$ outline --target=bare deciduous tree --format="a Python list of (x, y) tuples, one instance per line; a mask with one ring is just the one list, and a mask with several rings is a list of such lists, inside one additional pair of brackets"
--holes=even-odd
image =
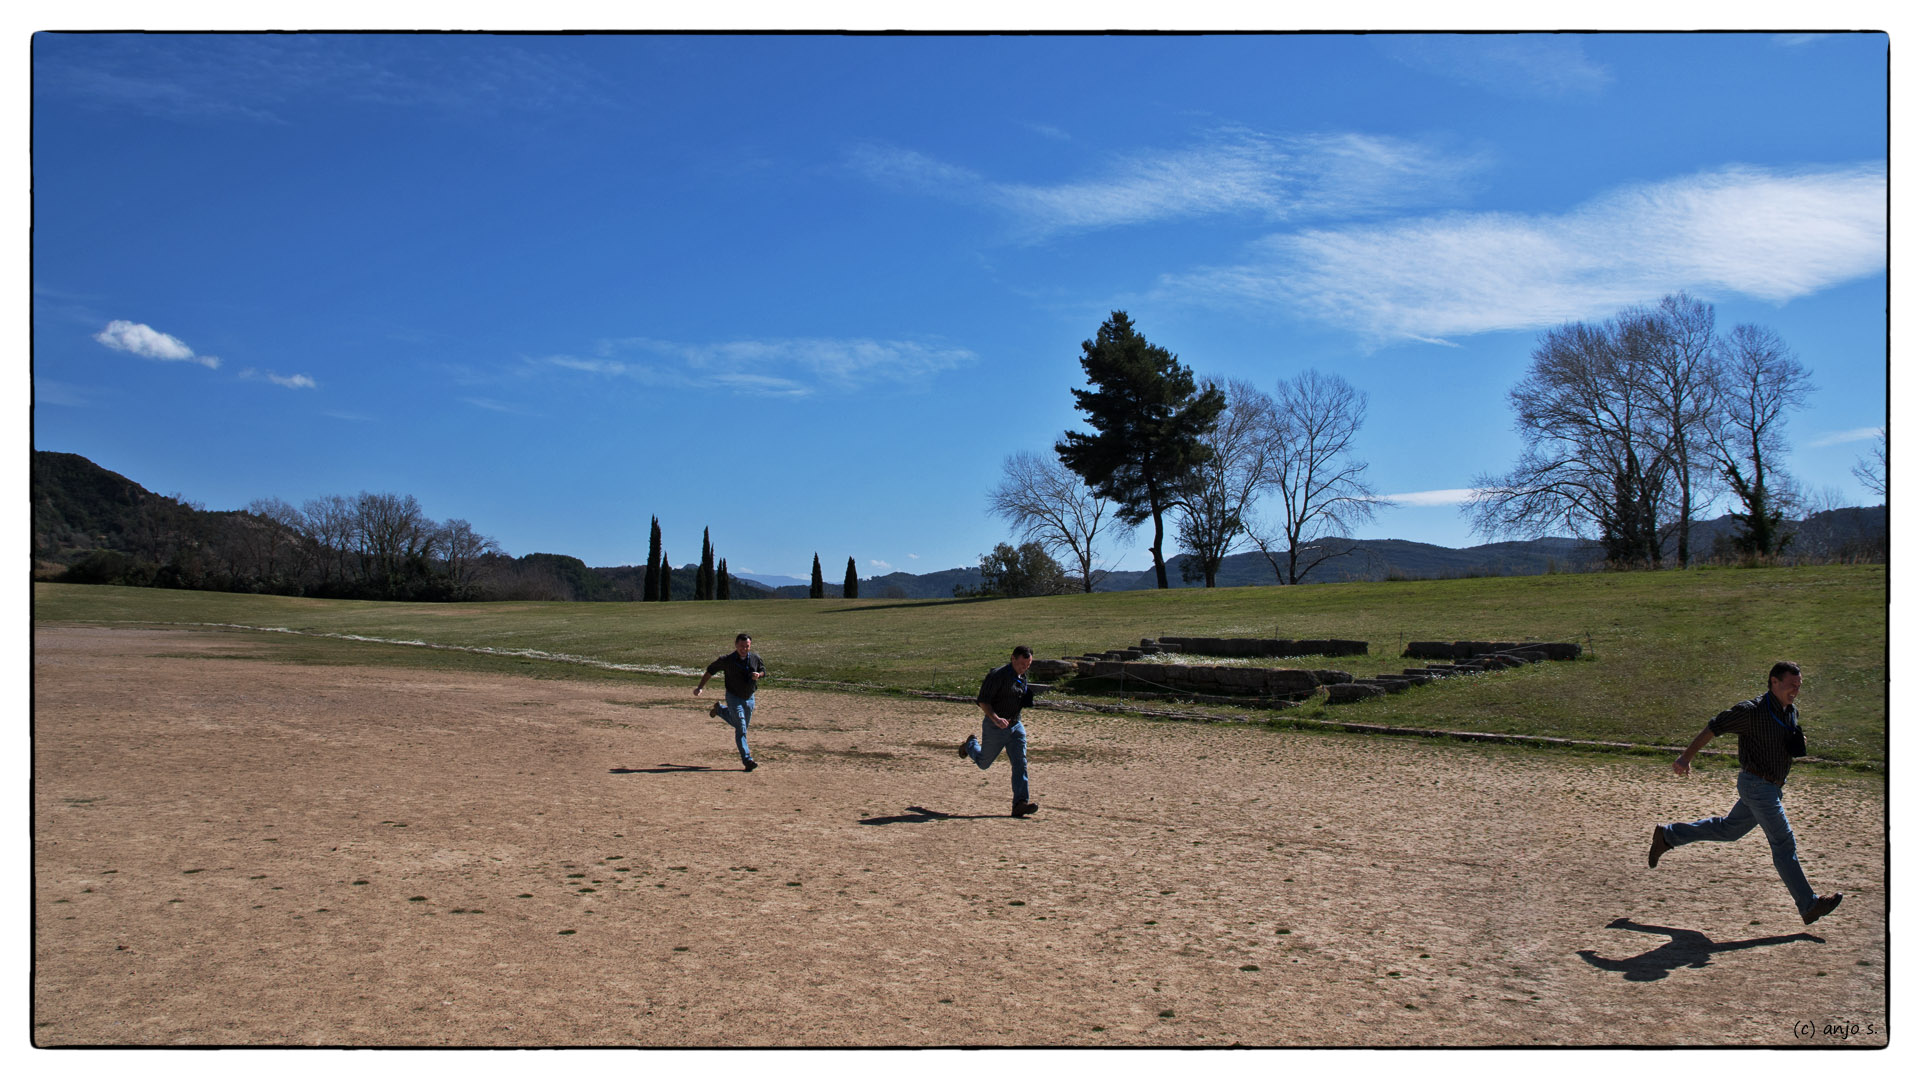
[(1645, 350), (1645, 365), (1637, 368), (1647, 380), (1652, 405), (1666, 436), (1665, 451), (1674, 482), (1676, 561), (1682, 568), (1690, 564), (1691, 520), (1705, 501), (1697, 497), (1716, 486), (1711, 481), (1716, 472), (1708, 446), (1715, 407), (1716, 344), (1713, 308), (1683, 292), (1666, 296), (1655, 308), (1623, 315), (1627, 347)]
[(1508, 474), (1475, 478), (1476, 496), (1462, 508), (1476, 531), (1488, 536), (1523, 534), (1538, 536), (1559, 525), (1582, 537), (1597, 529), (1607, 561), (1616, 565), (1658, 566), (1661, 558), (1660, 519), (1668, 501), (1672, 466), (1664, 424), (1652, 397), (1648, 352), (1634, 341), (1635, 322), (1630, 313), (1603, 324), (1569, 323), (1541, 334), (1528, 374), (1509, 394), (1523, 444), (1522, 458)]
[(410, 577), (426, 577), (426, 564), (432, 553), (436, 531), (413, 495), (362, 492), (354, 501), (355, 538), (364, 576), (380, 592), (397, 595)]
[(1019, 451), (1004, 459), (1001, 482), (988, 494), (991, 511), (1010, 522), (1021, 542), (1037, 542), (1052, 556), (1068, 555), (1080, 570), (1081, 588), (1088, 593), (1111, 568), (1099, 566), (1098, 545), (1104, 538), (1118, 542), (1132, 535), (1133, 528), (1116, 517), (1114, 503), (1095, 494), (1090, 486), (1078, 475), (1057, 460), (1028, 451)]
[(1814, 389), (1808, 371), (1774, 331), (1745, 323), (1732, 329), (1721, 351), (1718, 390), (1718, 424), (1712, 440), (1718, 465), (1743, 507), (1734, 514), (1743, 530), (1732, 539), (1735, 550), (1762, 558), (1779, 554), (1790, 539), (1783, 527), (1785, 512), (1793, 507), (1794, 486), (1781, 464), (1786, 449), (1785, 434), (1787, 412), (1804, 406), (1806, 398)]
[[(1363, 476), (1368, 464), (1353, 457), (1356, 436), (1365, 420), (1366, 397), (1338, 375), (1325, 375), (1311, 369), (1290, 380), (1281, 380), (1271, 414), (1264, 478), (1279, 503), (1278, 531), (1250, 528), (1248, 532), (1283, 584), (1297, 584), (1321, 562), (1351, 552), (1358, 544), (1323, 542), (1371, 518), (1377, 509), (1393, 504), (1375, 494)], [(1278, 555), (1285, 551), (1284, 569)]]
[(438, 548), (445, 562), (454, 600), (467, 599), (477, 594), (483, 561), (487, 556), (504, 554), (494, 539), (479, 534), (465, 519), (450, 519), (439, 527)]
[(1274, 446), (1273, 433), (1274, 400), (1251, 384), (1237, 379), (1223, 383), (1208, 381), (1208, 388), (1223, 391), (1226, 406), (1201, 441), (1212, 453), (1208, 461), (1193, 471), (1180, 491), (1177, 540), (1190, 557), (1183, 565), (1183, 577), (1202, 580), (1206, 588), (1214, 588), (1220, 564), (1245, 537), (1253, 502), (1268, 482), (1267, 465)]
[(335, 494), (308, 500), (302, 507), (308, 541), (321, 565), (323, 587), (337, 580), (343, 583), (350, 579), (348, 560), (353, 550), (355, 530), (355, 516), (352, 502), (343, 496)]
[(1852, 475), (1866, 488), (1885, 500), (1888, 493), (1888, 437), (1886, 428), (1882, 426), (1875, 437), (1870, 457), (1858, 460), (1852, 469)]

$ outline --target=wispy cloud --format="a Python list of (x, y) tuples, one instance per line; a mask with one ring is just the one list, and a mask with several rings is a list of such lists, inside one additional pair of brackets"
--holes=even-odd
[(1404, 506), (1444, 506), (1464, 504), (1476, 496), (1478, 489), (1466, 488), (1464, 489), (1439, 489), (1426, 491), (1390, 494), (1382, 497), (1388, 501)]
[(1887, 174), (1878, 164), (1793, 172), (1737, 167), (1618, 190), (1562, 215), (1460, 213), (1380, 224), (1311, 229), (1264, 238), (1246, 263), (1162, 278), (1163, 292), (1215, 303), (1289, 308), (1376, 339), (1433, 340), (1488, 331), (1530, 329), (1597, 316), (1680, 289), (1707, 296), (1732, 292), (1779, 304), (1885, 268)]
[(460, 401), (468, 405), (485, 410), (514, 415), (539, 415), (525, 408), (491, 399), (478, 397), (461, 397)]
[(864, 339), (779, 339), (702, 343), (685, 343), (638, 337), (602, 342), (589, 357), (562, 355), (544, 357), (536, 363), (592, 374), (631, 378), (649, 385), (715, 388), (743, 395), (798, 398), (826, 390), (854, 391), (879, 384), (913, 384), (941, 371), (973, 365), (978, 356), (964, 348), (924, 342)]
[(110, 348), (155, 360), (191, 362), (211, 369), (217, 369), (222, 361), (217, 357), (198, 354), (178, 338), (143, 324), (122, 320), (113, 320), (102, 330), (93, 336), (96, 341)]
[(1883, 429), (1877, 426), (1833, 432), (1816, 438), (1808, 443), (1809, 447), (1818, 448), (1870, 440), (1880, 437)]
[(1436, 145), (1406, 139), (1351, 133), (1280, 136), (1229, 128), (1181, 149), (1130, 154), (1112, 159), (1097, 175), (1051, 185), (997, 180), (910, 149), (869, 144), (856, 147), (847, 158), (851, 168), (874, 183), (905, 188), (991, 209), (1007, 217), (1020, 237), (1035, 239), (1060, 233), (1243, 213), (1274, 221), (1353, 216), (1446, 204), (1458, 200), (1468, 179), (1485, 166), (1480, 155), (1451, 152)]
[(1546, 34), (1437, 34), (1433, 35), (1381, 35), (1372, 39), (1383, 54), (1405, 66), (1507, 96), (1557, 98), (1598, 95), (1614, 82), (1609, 69), (1587, 56), (1583, 36)]
[(892, 572), (895, 568), (892, 564), (884, 560), (876, 559), (869, 559), (869, 567), (882, 572)]
[(300, 374), (285, 376), (269, 371), (264, 372), (249, 368), (241, 371), (239, 377), (243, 379), (265, 381), (290, 389), (317, 389), (317, 382), (308, 375)]

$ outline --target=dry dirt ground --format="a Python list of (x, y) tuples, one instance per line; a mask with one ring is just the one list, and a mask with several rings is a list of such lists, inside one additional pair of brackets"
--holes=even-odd
[(754, 726), (758, 772), (741, 773), (726, 729), (683, 687), (246, 661), (248, 639), (221, 634), (41, 627), (33, 644), (34, 1041), (36, 1045), (1159, 1046), (1784, 1045), (1886, 1042), (1885, 802), (1879, 780), (1795, 780), (1788, 803), (1815, 887), (1848, 893), (1838, 913), (1804, 928), (1771, 869), (1763, 837), (1674, 851), (1652, 872), (1643, 864), (1650, 823), (1724, 811), (1734, 800), (1730, 770), (1675, 779), (1653, 758), (1588, 759), (1445, 744), (1032, 711), (1034, 818), (1011, 820), (1005, 761), (984, 774), (955, 754), (979, 716), (966, 706), (763, 688)]

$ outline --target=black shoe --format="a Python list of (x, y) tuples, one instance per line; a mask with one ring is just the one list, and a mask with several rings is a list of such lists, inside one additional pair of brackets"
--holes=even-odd
[(710, 716), (717, 719), (722, 719), (720, 703), (716, 702), (710, 706), (708, 711)]
[(750, 760), (743, 763), (743, 771), (750, 773), (758, 767), (758, 762)]
[(972, 755), (969, 749), (974, 745), (975, 741), (974, 736), (970, 735), (960, 744), (959, 751), (959, 756), (964, 759), (970, 759)]
[(1039, 808), (1038, 804), (1033, 802), (1027, 802), (1015, 801), (1012, 806), (1011, 816), (1018, 818), (1022, 818), (1036, 812)]
[(1673, 845), (1667, 840), (1664, 826), (1655, 826), (1651, 845), (1648, 855), (1648, 868), (1655, 868), (1661, 856), (1666, 852), (1672, 849)]
[(1822, 896), (1818, 896), (1813, 904), (1802, 916), (1804, 924), (1810, 925), (1834, 910), (1839, 905), (1843, 898), (1843, 894), (1836, 892)]

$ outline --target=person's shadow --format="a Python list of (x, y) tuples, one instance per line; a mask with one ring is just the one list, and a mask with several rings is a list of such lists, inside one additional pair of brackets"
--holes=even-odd
[(1712, 954), (1801, 941), (1824, 943), (1824, 939), (1807, 932), (1717, 943), (1696, 930), (1637, 924), (1622, 916), (1608, 924), (1608, 928), (1633, 930), (1637, 932), (1666, 935), (1669, 941), (1645, 953), (1619, 960), (1604, 958), (1591, 949), (1577, 950), (1577, 955), (1590, 964), (1603, 970), (1621, 972), (1627, 981), (1650, 982), (1665, 978), (1670, 972), (1684, 967), (1703, 968), (1709, 965)]
[(712, 771), (711, 767), (704, 765), (679, 765), (667, 763), (663, 763), (656, 768), (638, 768), (616, 767), (609, 770), (613, 774), (627, 774), (646, 773), (651, 774)]
[(864, 818), (859, 821), (864, 825), (885, 825), (901, 823), (924, 823), (939, 820), (955, 820), (978, 819), (993, 817), (1002, 817), (1006, 815), (958, 815), (938, 811), (919, 806), (909, 806), (906, 814), (894, 816), (884, 816)]

